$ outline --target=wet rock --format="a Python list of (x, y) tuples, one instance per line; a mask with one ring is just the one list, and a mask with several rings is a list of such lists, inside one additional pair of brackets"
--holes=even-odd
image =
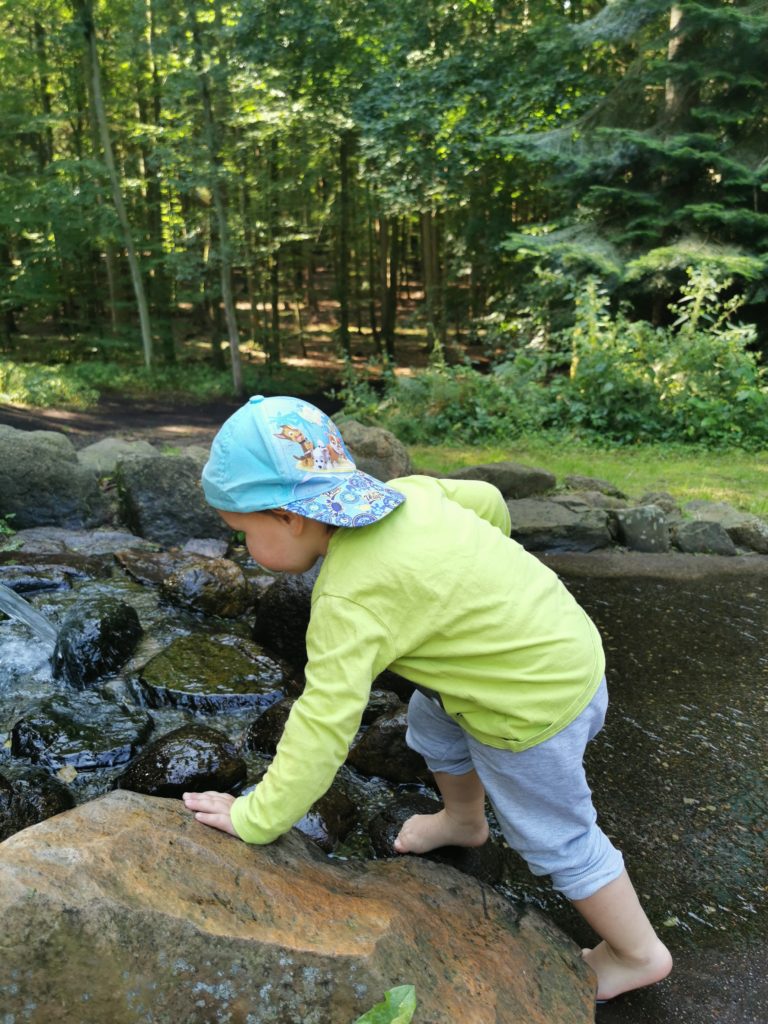
[(103, 676), (116, 672), (133, 653), (143, 633), (137, 612), (131, 605), (106, 594), (85, 602), (70, 610), (63, 619), (52, 661), (55, 678), (65, 678), (72, 686), (83, 687)]
[(642, 552), (661, 552), (668, 551), (670, 547), (670, 536), (667, 518), (662, 509), (655, 505), (650, 505), (617, 511), (615, 515), (619, 542), (632, 550)]
[(359, 771), (370, 776), (380, 776), (391, 781), (403, 783), (421, 779), (431, 779), (431, 774), (426, 767), (424, 760), (420, 755), (408, 748), (405, 742), (405, 735), (407, 724), (407, 709), (403, 707), (394, 714), (379, 716), (353, 744), (349, 753), (348, 762)]
[[(476, 848), (464, 848), (453, 846), (442, 847), (420, 856), (436, 863), (448, 865), (489, 884), (497, 884), (503, 880), (505, 873), (505, 849), (495, 841), (490, 838), (483, 846)], [(434, 814), (444, 806), (440, 801), (421, 794), (404, 794), (371, 819), (368, 828), (374, 850), (378, 856), (389, 857), (394, 855), (393, 843), (406, 820), (415, 814)]]
[(186, 542), (182, 548), (182, 552), (186, 555), (197, 555), (209, 558), (225, 558), (229, 547), (227, 540), (208, 538), (206, 539), (192, 539)]
[(379, 427), (366, 426), (354, 420), (347, 420), (339, 426), (344, 441), (358, 469), (382, 481), (386, 481), (398, 477), (410, 475), (413, 471), (410, 457), (406, 448), (391, 432)]
[(556, 479), (554, 475), (545, 470), (514, 463), (516, 462), (498, 462), (465, 467), (450, 474), (450, 478), (485, 481), (494, 485), (506, 499), (514, 500), (528, 498), (532, 496), (546, 493), (554, 488)]
[(135, 548), (153, 550), (155, 545), (128, 532), (103, 528), (96, 530), (77, 530), (51, 526), (41, 526), (18, 531), (11, 539), (16, 553), (33, 554), (64, 554), (71, 553), (86, 556), (108, 555), (124, 549)]
[(160, 797), (181, 797), (184, 792), (214, 790), (221, 792), (236, 792), (245, 781), (247, 772), (245, 762), (237, 754), (234, 746), (223, 733), (200, 724), (190, 724), (163, 735), (146, 746), (130, 763), (117, 782), (118, 788)]
[(94, 526), (105, 521), (106, 508), (96, 475), (78, 464), (76, 449), (65, 435), (49, 431), (26, 431), (0, 424), (0, 516), (13, 516), (14, 528), (18, 530), (43, 526), (59, 526), (78, 529)]
[(296, 829), (326, 852), (332, 852), (336, 845), (348, 835), (357, 823), (356, 808), (351, 799), (337, 786), (332, 786), (330, 790), (314, 804), (307, 814), (295, 825)]
[(249, 846), (199, 824), (180, 803), (117, 790), (15, 836), (0, 847), (0, 916), (5, 934), (15, 938), (3, 951), (3, 1012), (20, 1020), (30, 1002), (39, 1020), (69, 1019), (84, 1024), (151, 1019), (195, 1024), (238, 1019), (264, 1024), (280, 1021), (307, 1024), (349, 1024), (376, 1003), (393, 984), (406, 980), (416, 986), (419, 1019), (436, 1024), (554, 1024), (587, 1024), (594, 1019), (593, 981), (577, 947), (535, 911), (518, 909), (487, 886), (445, 867), (410, 857), (359, 865), (331, 861), (295, 832), (265, 847)]
[(29, 769), (11, 774), (4, 767), (5, 774), (0, 774), (0, 843), (12, 835), (74, 806), (74, 799), (67, 787), (45, 771), (38, 769)]
[(166, 546), (181, 544), (194, 537), (228, 539), (231, 531), (215, 511), (206, 504), (199, 483), (199, 470), (194, 460), (181, 456), (135, 456), (121, 460), (115, 472), (121, 516), (132, 532)]
[(533, 551), (589, 551), (609, 546), (611, 542), (607, 511), (600, 509), (588, 509), (574, 511), (552, 501), (527, 498), (507, 502), (511, 518), (511, 536), (527, 549)]
[(381, 689), (372, 689), (369, 698), (366, 708), (363, 714), (362, 721), (363, 725), (369, 725), (382, 715), (390, 715), (401, 709), (402, 705), (400, 700), (396, 694), (390, 691)]
[(149, 443), (141, 440), (133, 441), (112, 437), (106, 437), (94, 443), (84, 447), (77, 452), (77, 459), (80, 464), (98, 476), (105, 476), (113, 474), (119, 462), (124, 458), (134, 456), (158, 456), (159, 452)]
[(235, 563), (223, 558), (190, 557), (184, 564), (172, 572), (163, 581), (160, 588), (164, 598), (174, 605), (200, 612), (206, 615), (233, 618), (242, 614), (252, 605), (252, 593), (242, 569)]
[(725, 529), (717, 522), (696, 521), (692, 522), (686, 521), (672, 528), (672, 539), (676, 547), (683, 552), (694, 553), (707, 553), (728, 556), (734, 556), (738, 553), (736, 547)]
[(0, 566), (0, 582), (21, 596), (48, 591), (69, 590), (74, 582), (88, 579), (88, 574), (69, 565), (30, 565), (6, 564)]
[(294, 666), (303, 668), (306, 662), (306, 650), (305, 637), (310, 618), (312, 589), (319, 570), (318, 566), (303, 574), (285, 574), (277, 578), (260, 600), (253, 629), (253, 639)]
[(115, 558), (126, 572), (139, 583), (147, 585), (159, 586), (167, 576), (174, 572), (187, 561), (187, 556), (181, 556), (162, 551), (157, 551), (133, 550), (121, 550), (115, 553)]
[(268, 708), (254, 721), (248, 726), (243, 735), (242, 742), (242, 748), (246, 751), (256, 751), (261, 753), (274, 755), (278, 743), (282, 735), (293, 701), (289, 700), (282, 700), (275, 703)]
[(153, 726), (152, 718), (143, 710), (117, 706), (102, 700), (92, 694), (72, 694), (64, 698), (57, 695), (42, 700), (37, 707), (24, 713), (11, 730), (11, 753), (13, 757), (26, 758), (54, 773), (67, 766), (83, 771), (117, 766), (128, 762), (151, 733)]
[(154, 708), (169, 706), (206, 714), (244, 709), (263, 710), (285, 696), (289, 681), (281, 665), (263, 653), (260, 647), (241, 638), (232, 637), (213, 640), (198, 634), (175, 639), (169, 646), (149, 660), (140, 672), (139, 681), (147, 704)]

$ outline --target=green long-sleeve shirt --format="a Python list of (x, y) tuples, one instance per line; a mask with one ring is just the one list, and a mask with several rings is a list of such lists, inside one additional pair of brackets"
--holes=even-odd
[(493, 486), (477, 481), (443, 480), (414, 476), (389, 482), (407, 498), (400, 507), (372, 526), (335, 531), (314, 587), (307, 645), (306, 686), (292, 709), (271, 767), (253, 792), (234, 801), (231, 814), (236, 833), (248, 843), (269, 843), (290, 828), (329, 787), (357, 732), (374, 678), (388, 666), (409, 680), (439, 692), (445, 708), (472, 736), (491, 746), (521, 751), (545, 740), (569, 724), (590, 701), (604, 673), (604, 657), (597, 629), (554, 573), (509, 537), (509, 512), (501, 495)]

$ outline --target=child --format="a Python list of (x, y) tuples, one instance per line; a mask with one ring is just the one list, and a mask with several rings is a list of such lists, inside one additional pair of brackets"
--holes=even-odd
[(603, 940), (583, 955), (597, 974), (599, 1000), (665, 978), (672, 960), (642, 910), (618, 852), (598, 826), (582, 764), (585, 744), (602, 728), (607, 702), (602, 645), (596, 628), (553, 572), (509, 538), (510, 516), (501, 494), (488, 483), (413, 476), (383, 483), (356, 470), (331, 419), (297, 398), (258, 396), (235, 413), (216, 435), (201, 479), (206, 498), (233, 530), (243, 531), (251, 557), (270, 570), (302, 573), (324, 558), (312, 595), (305, 691), (293, 706), (273, 762), (262, 781), (250, 794), (237, 798), (221, 793), (185, 794), (184, 801), (200, 821), (254, 843), (267, 844), (291, 828), (329, 787), (357, 732), (374, 678), (388, 666), (418, 686), (409, 704), (407, 742), (424, 756), (445, 802), (439, 813), (408, 818), (394, 844), (397, 853), (423, 853), (443, 845), (479, 846), (489, 837), (484, 807), (487, 795), (506, 838), (536, 875), (548, 874)]

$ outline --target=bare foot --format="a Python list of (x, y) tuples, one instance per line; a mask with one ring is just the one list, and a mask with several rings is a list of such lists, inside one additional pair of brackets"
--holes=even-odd
[(407, 853), (422, 854), (443, 846), (479, 847), (487, 841), (489, 834), (488, 824), (484, 817), (479, 821), (468, 823), (461, 823), (449, 817), (444, 809), (434, 814), (413, 816), (404, 823), (393, 845), (396, 852), (403, 854)]
[(666, 977), (672, 969), (672, 957), (668, 950), (659, 939), (643, 957), (620, 956), (604, 940), (592, 949), (582, 949), (583, 958), (595, 972), (598, 980), (597, 1000), (611, 999), (625, 992), (656, 983)]

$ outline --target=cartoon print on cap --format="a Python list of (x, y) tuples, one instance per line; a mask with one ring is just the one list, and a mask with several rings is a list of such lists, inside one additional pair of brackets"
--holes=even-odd
[[(331, 421), (324, 417), (325, 422), (311, 424), (295, 415), (294, 419), (300, 421), (301, 426), (277, 421), (278, 431), (273, 434), (276, 438), (294, 443), (300, 447), (302, 454), (293, 456), (297, 467), (314, 473), (335, 472), (355, 472), (355, 465), (349, 458), (340, 435), (330, 430)], [(306, 436), (312, 432), (321, 434), (321, 440), (317, 443)]]

